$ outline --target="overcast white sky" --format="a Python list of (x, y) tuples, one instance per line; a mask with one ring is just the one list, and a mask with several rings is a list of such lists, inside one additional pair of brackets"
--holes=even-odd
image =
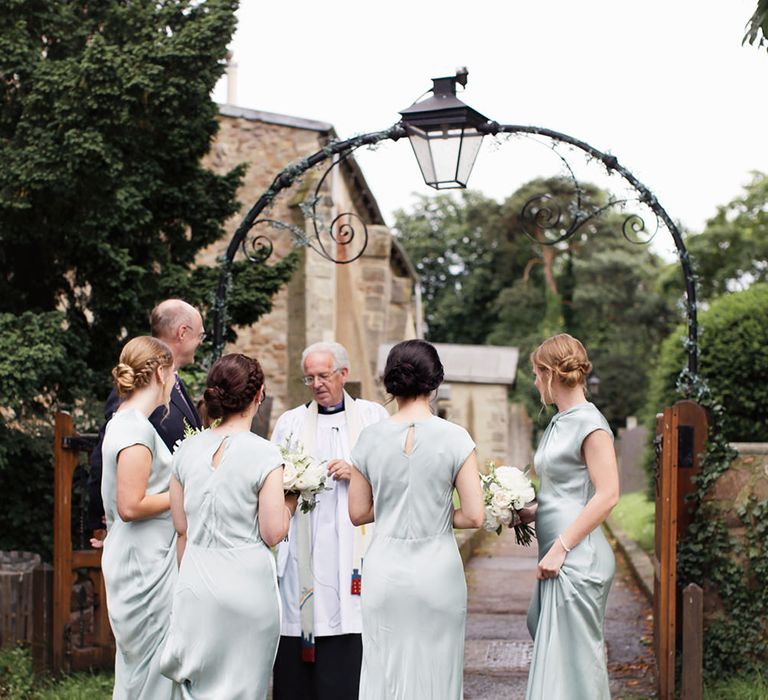
[[(431, 86), (431, 78), (453, 74), (456, 66), (467, 65), (470, 81), (461, 99), (500, 123), (534, 124), (570, 134), (614, 155), (654, 192), (673, 218), (697, 232), (717, 208), (737, 195), (753, 169), (768, 172), (768, 52), (740, 44), (756, 0), (644, 0), (526, 0), (472, 2), (411, 0), (407, 3), (342, 0), (271, 2), (243, 0), (232, 48), (238, 65), (237, 102), (240, 106), (332, 122), (341, 138), (387, 127), (399, 120), (398, 114)], [(389, 224), (394, 210), (409, 206), (413, 192), (428, 194), (406, 139), (356, 156)], [(546, 149), (512, 142), (500, 147), (488, 144), (478, 158), (469, 186), (501, 199), (531, 177), (555, 173), (557, 165)], [(226, 102), (226, 87), (221, 83), (213, 96)]]

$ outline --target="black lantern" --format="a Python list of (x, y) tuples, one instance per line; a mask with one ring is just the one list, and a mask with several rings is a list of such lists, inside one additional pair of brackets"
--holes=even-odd
[(599, 388), (601, 380), (597, 375), (593, 374), (587, 379), (587, 385), (590, 395), (595, 396), (599, 395)]
[(456, 83), (466, 85), (468, 72), (461, 68), (454, 77), (437, 78), (433, 80), (432, 96), (401, 111), (402, 123), (406, 130), (426, 184), (436, 189), (465, 188), (485, 134), (478, 129), (490, 121), (456, 97)]

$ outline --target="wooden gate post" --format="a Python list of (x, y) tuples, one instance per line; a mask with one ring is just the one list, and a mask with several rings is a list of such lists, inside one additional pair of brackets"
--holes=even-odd
[[(66, 413), (60, 412), (55, 415), (54, 449), (54, 547), (52, 645), (52, 669), (54, 673), (67, 672), (92, 668), (109, 667), (113, 664), (115, 649), (108, 618), (101, 565), (101, 549), (72, 550), (72, 498), (73, 478), (80, 461), (80, 452), (91, 450), (93, 437), (78, 435), (73, 429), (72, 417)], [(88, 641), (80, 640), (80, 644), (74, 643), (71, 633), (73, 586), (78, 580), (81, 585), (88, 583), (92, 586), (95, 615), (92, 624), (93, 633), (88, 635)], [(84, 626), (82, 609), (80, 609), (80, 624)]]
[(677, 589), (677, 543), (690, 524), (693, 514), (686, 496), (695, 489), (694, 477), (700, 470), (700, 456), (704, 451), (708, 434), (708, 417), (705, 409), (693, 401), (680, 401), (657, 416), (656, 444), (661, 448), (657, 453), (655, 492), (656, 496), (654, 574), (654, 646), (657, 668), (659, 700), (673, 700), (675, 696), (675, 661), (677, 638), (681, 628), (680, 615), (682, 609), (678, 601), (680, 595)]
[(69, 620), (71, 591), (74, 580), (72, 569), (71, 497), (73, 475), (79, 460), (79, 453), (64, 448), (64, 438), (73, 435), (73, 422), (70, 414), (58, 411), (55, 416), (54, 447), (54, 523), (53, 584), (52, 659), (54, 674), (70, 669), (65, 663), (65, 633)]
[(677, 510), (677, 460), (673, 458), (673, 450), (668, 448), (673, 443), (675, 409), (669, 406), (657, 422), (662, 446), (656, 477), (655, 550), (654, 565), (654, 640), (658, 682), (660, 700), (670, 700), (674, 699), (675, 677), (675, 626), (676, 622), (675, 607), (676, 574)]

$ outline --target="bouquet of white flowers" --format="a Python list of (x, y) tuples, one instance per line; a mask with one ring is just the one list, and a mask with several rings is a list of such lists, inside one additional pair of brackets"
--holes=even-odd
[(280, 449), (284, 465), (283, 484), (285, 493), (299, 493), (298, 507), (306, 514), (315, 507), (317, 494), (326, 489), (327, 471), (325, 467), (325, 462), (318, 462), (305, 452), (303, 445), (297, 441), (292, 441), (290, 435)]
[(528, 524), (521, 523), (517, 512), (535, 499), (535, 491), (532, 483), (526, 473), (517, 468), (504, 465), (498, 467), (490, 461), (487, 466), (488, 472), (480, 475), (483, 487), (485, 517), (483, 527), (488, 531), (494, 531), (500, 535), (503, 527), (511, 525), (514, 529), (517, 543), (528, 547), (535, 536), (535, 530)]

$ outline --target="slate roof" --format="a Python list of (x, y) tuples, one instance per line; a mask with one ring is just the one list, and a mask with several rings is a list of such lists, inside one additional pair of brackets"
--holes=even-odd
[[(446, 382), (514, 385), (519, 357), (519, 349), (510, 346), (467, 345), (434, 343), (443, 364)], [(378, 376), (382, 376), (388, 354), (394, 343), (380, 345), (378, 350), (377, 367)]]

